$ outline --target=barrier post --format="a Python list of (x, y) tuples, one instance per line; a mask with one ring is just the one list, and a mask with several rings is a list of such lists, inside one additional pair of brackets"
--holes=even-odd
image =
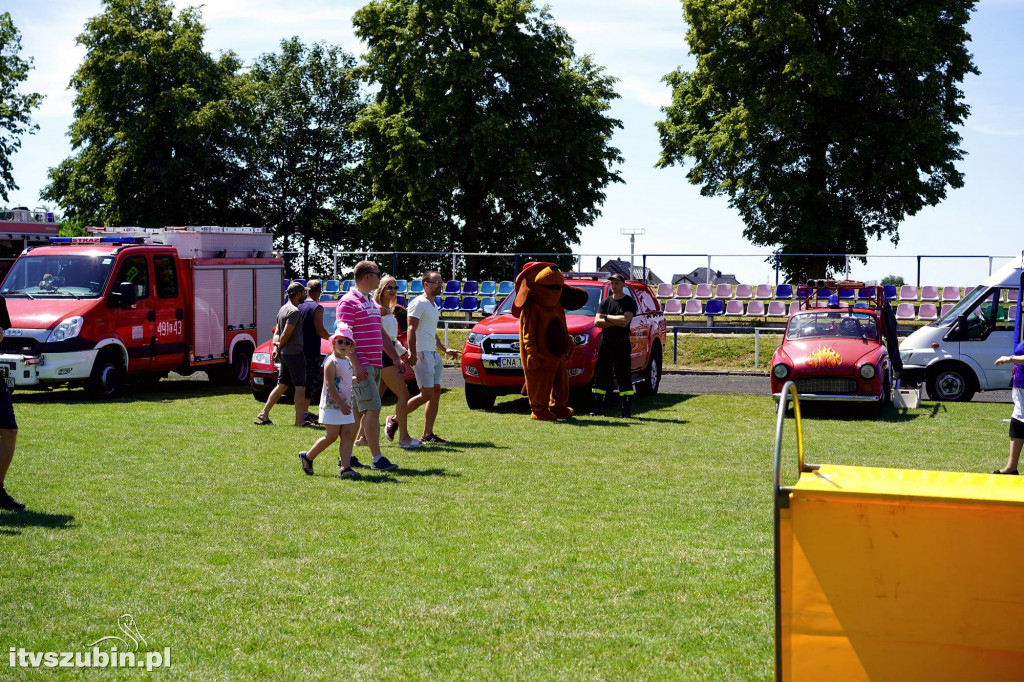
[(759, 366), (759, 327), (754, 329), (755, 352), (754, 365), (756, 370)]
[(677, 364), (678, 338), (678, 328), (673, 326), (673, 338), (674, 340), (673, 345), (673, 365)]

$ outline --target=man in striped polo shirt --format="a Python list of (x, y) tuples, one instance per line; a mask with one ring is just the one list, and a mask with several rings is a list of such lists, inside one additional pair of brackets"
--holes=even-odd
[[(379, 385), (383, 352), (387, 354), (403, 374), (405, 370), (404, 363), (394, 350), (394, 346), (381, 324), (380, 308), (371, 295), (380, 283), (381, 275), (378, 265), (370, 261), (361, 261), (355, 265), (354, 276), (355, 286), (338, 302), (336, 322), (346, 324), (353, 332), (356, 350), (350, 357), (353, 366), (354, 378), (352, 389), (353, 404), (357, 421), (361, 421), (363, 433), (372, 454), (372, 468), (384, 471), (396, 469), (397, 465), (390, 461), (380, 453), (380, 427), (379, 416), (381, 408)], [(353, 455), (350, 466), (354, 468), (368, 468)]]

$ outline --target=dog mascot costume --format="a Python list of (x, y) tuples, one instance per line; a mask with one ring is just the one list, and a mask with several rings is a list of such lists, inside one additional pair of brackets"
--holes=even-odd
[(520, 353), (525, 376), (525, 391), (530, 402), (532, 419), (549, 420), (572, 417), (574, 413), (568, 405), (569, 392), (567, 362), (573, 351), (574, 345), (567, 328), (565, 310), (576, 310), (588, 302), (588, 293), (580, 288), (565, 285), (563, 274), (555, 264), (533, 262), (526, 265), (516, 278), (516, 288), (511, 313), (520, 320)]

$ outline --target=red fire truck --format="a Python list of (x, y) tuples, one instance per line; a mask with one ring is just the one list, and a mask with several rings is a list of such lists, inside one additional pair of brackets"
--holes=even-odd
[(82, 385), (96, 397), (110, 397), (120, 393), (127, 378), (160, 378), (172, 370), (186, 375), (203, 370), (214, 380), (239, 384), (248, 383), (251, 357), (258, 339), (270, 332), (282, 300), (283, 260), (272, 253), (272, 235), (262, 228), (194, 227), (186, 228), (91, 228), (92, 237), (52, 237), (49, 245), (24, 249), (0, 285), (0, 292), (6, 299), (12, 324), (0, 343), (0, 375), (12, 389), (64, 384)]

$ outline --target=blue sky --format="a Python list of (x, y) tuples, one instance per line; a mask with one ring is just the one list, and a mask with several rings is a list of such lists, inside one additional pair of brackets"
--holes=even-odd
[[(654, 125), (671, 96), (660, 78), (678, 66), (691, 67), (680, 3), (676, 0), (554, 0), (548, 4), (555, 19), (576, 39), (578, 52), (590, 54), (620, 81), (617, 88), (621, 96), (610, 113), (625, 124), (614, 140), (626, 160), (619, 169), (626, 183), (610, 187), (600, 220), (584, 231), (578, 252), (585, 254), (584, 268), (593, 267), (594, 255), (629, 257), (629, 240), (620, 230), (644, 228), (645, 234), (636, 238), (636, 254), (715, 254), (711, 265), (751, 283), (775, 281), (771, 268), (762, 261), (768, 249), (753, 246), (742, 237), (743, 224), (724, 198), (705, 198), (685, 180), (683, 168), (654, 169), (660, 149)], [(1024, 235), (1019, 217), (1024, 161), (1024, 91), (1021, 87), (1022, 47), (1019, 39), (1024, 25), (1024, 0), (981, 0), (968, 28), (972, 35), (971, 50), (982, 75), (970, 77), (962, 86), (972, 113), (962, 131), (967, 158), (960, 165), (966, 177), (966, 187), (951, 192), (943, 203), (903, 222), (898, 248), (885, 241), (870, 243), (868, 266), (854, 265), (851, 276), (871, 280), (895, 272), (914, 282), (917, 274), (917, 255), (980, 255), (1009, 256), (1024, 249)], [(13, 158), (15, 177), (21, 188), (11, 193), (11, 204), (40, 205), (39, 192), (46, 183), (46, 171), (71, 153), (66, 135), (72, 116), (73, 93), (66, 86), (85, 51), (74, 43), (87, 18), (101, 11), (100, 3), (89, 0), (8, 0), (5, 5), (23, 36), (22, 56), (36, 60), (26, 88), (47, 96), (34, 118), (41, 130), (24, 138), (22, 150)], [(280, 39), (296, 35), (306, 42), (328, 41), (358, 55), (364, 50), (351, 31), (351, 14), (361, 5), (319, 0), (208, 0), (203, 9), (209, 52), (233, 50), (245, 60), (277, 49)], [(989, 260), (925, 259), (921, 269), (922, 284), (973, 284), (988, 272)], [(708, 264), (706, 257), (651, 257), (647, 263), (662, 277)]]

